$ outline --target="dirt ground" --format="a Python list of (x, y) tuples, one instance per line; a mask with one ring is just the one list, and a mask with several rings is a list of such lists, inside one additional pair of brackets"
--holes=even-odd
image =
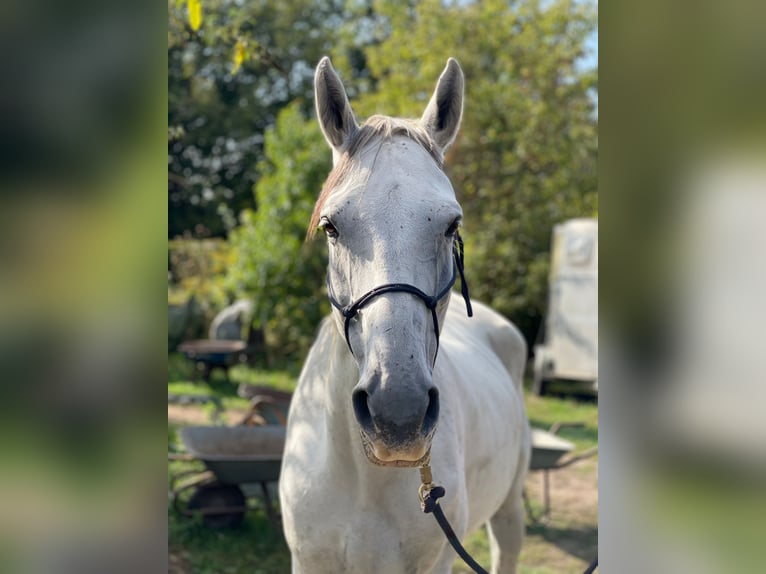
[[(579, 523), (596, 523), (598, 514), (598, 479), (596, 459), (589, 459), (575, 464), (569, 467), (549, 472), (549, 486), (551, 513), (551, 518)], [(539, 501), (543, 501), (543, 474), (541, 470), (529, 474), (526, 483), (528, 495)]]
[[(168, 404), (168, 423), (180, 425), (207, 425), (211, 424), (211, 420), (209, 412), (205, 407), (197, 405), (186, 405)], [(224, 423), (228, 425), (235, 425), (240, 423), (246, 414), (246, 410), (234, 409), (228, 409), (222, 414)]]
[[(582, 572), (597, 554), (598, 510), (598, 458), (591, 458), (576, 463), (569, 467), (549, 472), (550, 514), (546, 517), (540, 517), (543, 504), (543, 471), (530, 472), (526, 482), (527, 497), (532, 503), (535, 520), (528, 516), (528, 529), (520, 562), (523, 566), (520, 571), (544, 574), (561, 574)], [(168, 404), (168, 422), (183, 425), (199, 425), (210, 424), (210, 413), (206, 408), (198, 405), (172, 405)], [(245, 414), (244, 410), (231, 409), (223, 413), (223, 420), (230, 425), (238, 424)], [(171, 572), (186, 572), (182, 558), (176, 555), (171, 557)]]
[[(550, 513), (547, 519), (541, 519), (539, 524), (532, 523), (528, 528), (521, 563), (537, 565), (552, 573), (582, 572), (597, 554), (598, 528), (598, 463), (596, 457), (575, 463), (569, 467), (549, 472)], [(529, 473), (526, 483), (527, 496), (535, 503), (535, 514), (539, 513), (543, 503), (543, 471)]]

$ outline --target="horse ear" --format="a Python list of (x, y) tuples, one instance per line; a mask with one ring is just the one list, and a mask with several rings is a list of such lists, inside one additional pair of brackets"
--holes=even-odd
[(444, 151), (454, 140), (458, 132), (462, 116), (463, 107), (464, 79), (462, 69), (455, 59), (449, 58), (446, 66), (439, 79), (435, 90), (423, 114), (421, 121), (427, 129), (438, 146)]
[(355, 131), (358, 127), (343, 85), (328, 57), (324, 57), (318, 64), (315, 75), (315, 100), (316, 110), (320, 126), (326, 139), (336, 153), (349, 135)]

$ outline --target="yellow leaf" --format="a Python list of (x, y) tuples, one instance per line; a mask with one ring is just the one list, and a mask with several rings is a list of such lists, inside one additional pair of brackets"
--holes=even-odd
[(232, 74), (237, 74), (243, 63), (246, 61), (247, 57), (246, 46), (245, 42), (240, 39), (237, 42), (235, 46), (233, 58), (233, 63)]
[(189, 21), (191, 28), (195, 31), (199, 30), (202, 22), (202, 5), (201, 0), (188, 0), (187, 5), (189, 16)]

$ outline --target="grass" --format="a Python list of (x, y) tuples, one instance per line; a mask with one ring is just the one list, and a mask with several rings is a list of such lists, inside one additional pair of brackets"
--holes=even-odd
[(173, 511), (169, 512), (168, 523), (170, 572), (202, 574), (242, 574), (247, 573), (270, 574), (290, 572), (290, 554), (282, 535), (274, 529), (268, 519), (264, 510), (251, 505), (251, 509), (247, 512), (242, 526), (236, 529), (212, 530), (203, 524), (201, 517), (188, 518)]
[(238, 384), (244, 383), (271, 387), (280, 390), (293, 391), (297, 382), (297, 376), (291, 370), (270, 370), (255, 368), (242, 364), (231, 367), (227, 378), (221, 370), (217, 369), (213, 371), (209, 381), (203, 380), (201, 376), (195, 379), (194, 364), (180, 353), (170, 353), (168, 359), (168, 393), (176, 395), (201, 396), (211, 398), (225, 409), (235, 408), (246, 409), (249, 405), (247, 400), (237, 395)]
[[(179, 514), (169, 505), (168, 513), (170, 574), (243, 574), (247, 573), (278, 574), (290, 571), (290, 556), (281, 533), (274, 530), (263, 509), (257, 506), (257, 500), (250, 499), (251, 508), (241, 528), (229, 530), (212, 530), (203, 524), (200, 517), (190, 518)], [(520, 562), (520, 574), (563, 574), (582, 571), (588, 559), (582, 553), (595, 547), (597, 540), (596, 526), (558, 519), (548, 525), (529, 525)], [(238, 383), (246, 383), (271, 386), (283, 390), (294, 390), (297, 378), (296, 369), (276, 370), (254, 369), (242, 364), (231, 368), (228, 381), (221, 372), (214, 372), (210, 382), (194, 379), (193, 365), (179, 353), (171, 353), (168, 362), (168, 392), (174, 394), (206, 396), (221, 402), (224, 408), (247, 408), (247, 401), (236, 395)], [(564, 428), (558, 434), (575, 444), (578, 451), (598, 445), (598, 408), (594, 400), (583, 402), (572, 398), (538, 397), (527, 394), (525, 398), (528, 416), (532, 426), (545, 429), (558, 422), (583, 422), (583, 428)], [(464, 545), (480, 564), (488, 567), (490, 563), (489, 544), (483, 529), (468, 537)], [(194, 467), (197, 462), (170, 461), (169, 476)], [(168, 425), (168, 451), (176, 451), (179, 447), (176, 425)], [(463, 574), (471, 571), (458, 559), (452, 572)], [(533, 500), (533, 509), (539, 512), (540, 504)]]
[(579, 401), (574, 398), (561, 398), (549, 396), (539, 397), (525, 391), (525, 401), (528, 417), (532, 427), (548, 430), (554, 423), (583, 423), (584, 427), (578, 428), (564, 427), (556, 434), (574, 443), (578, 450), (590, 448), (596, 446), (598, 442), (598, 410), (597, 405), (593, 400)]

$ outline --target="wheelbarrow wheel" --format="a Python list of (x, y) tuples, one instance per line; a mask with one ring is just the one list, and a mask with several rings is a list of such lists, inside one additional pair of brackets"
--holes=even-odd
[(194, 511), (199, 511), (203, 516), (203, 521), (206, 526), (213, 528), (235, 528), (242, 524), (246, 508), (246, 497), (238, 486), (215, 483), (198, 487), (189, 500), (188, 509)]

